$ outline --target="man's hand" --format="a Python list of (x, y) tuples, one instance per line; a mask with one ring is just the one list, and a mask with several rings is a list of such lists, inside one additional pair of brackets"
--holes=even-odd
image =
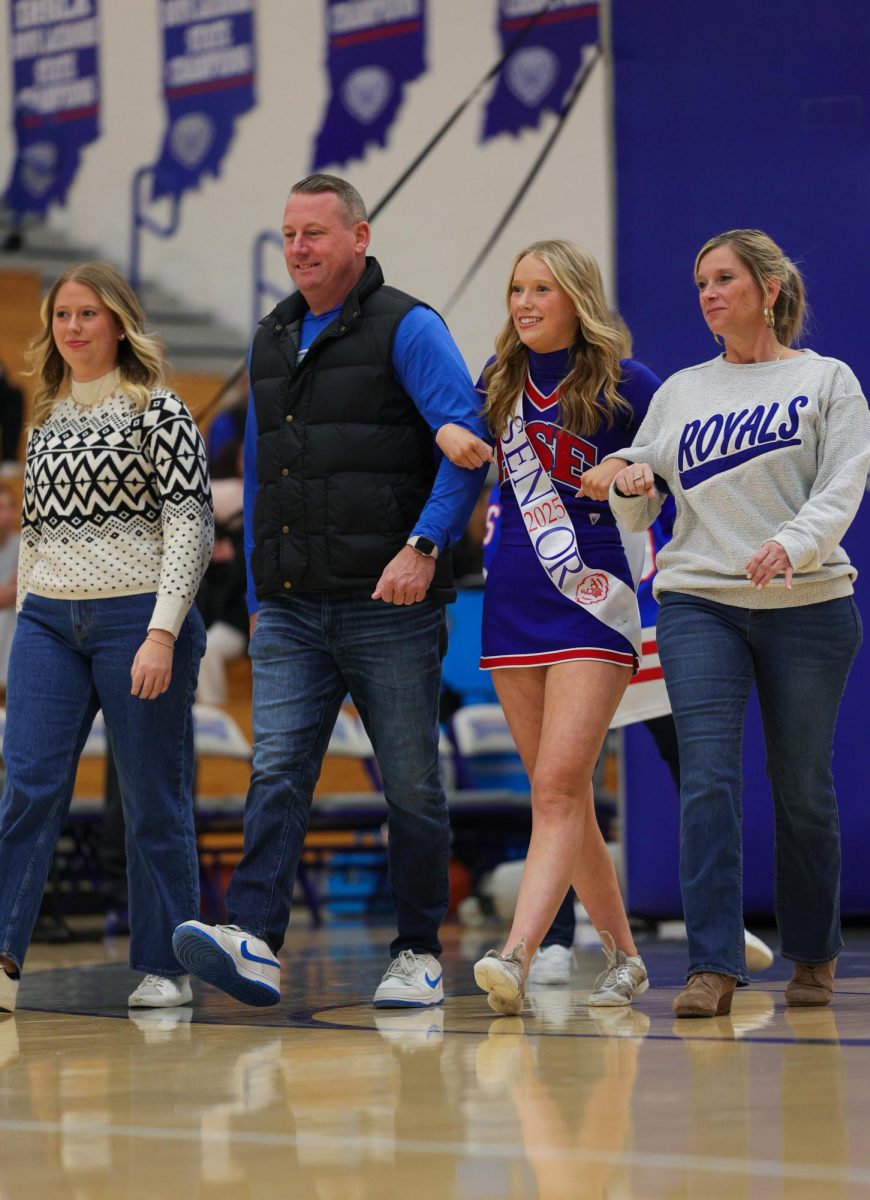
[(410, 605), (425, 599), (435, 571), (435, 559), (421, 553), (406, 545), (385, 567), (371, 598), (396, 605)]
[(473, 433), (463, 427), (453, 423), (447, 423), (439, 428), (435, 440), (442, 453), (455, 465), (470, 469), (475, 469), (493, 460), (493, 451), (491, 446)]

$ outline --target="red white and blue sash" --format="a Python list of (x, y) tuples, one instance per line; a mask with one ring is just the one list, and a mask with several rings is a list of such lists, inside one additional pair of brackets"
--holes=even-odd
[(633, 589), (608, 571), (589, 567), (582, 560), (575, 530), (556, 489), (534, 450), (526, 432), (523, 416), (523, 392), (521, 392), (500, 441), (503, 461), (536, 556), (553, 585), (570, 601), (579, 605), (597, 619), (626, 638), (632, 646), (639, 661), (642, 653), (641, 627), (637, 599)]

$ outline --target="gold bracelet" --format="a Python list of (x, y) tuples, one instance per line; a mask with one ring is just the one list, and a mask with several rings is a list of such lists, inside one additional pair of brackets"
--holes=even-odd
[(155, 642), (155, 643), (174, 650), (175, 643), (162, 640), (155, 637), (149, 632), (146, 635), (146, 639)]

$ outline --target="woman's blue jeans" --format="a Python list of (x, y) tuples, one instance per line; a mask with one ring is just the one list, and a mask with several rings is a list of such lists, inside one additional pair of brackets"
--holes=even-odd
[(11, 651), (7, 698), (7, 719), (3, 751), (7, 777), (0, 805), (0, 954), (22, 966), (38, 913), (59, 832), (69, 809), (79, 758), (97, 710), (102, 709), (120, 780), (126, 825), (131, 932), (130, 965), (134, 970), (168, 976), (182, 973), (170, 943), (175, 926), (199, 915), (199, 889), (192, 792), (194, 764), (192, 702), (206, 635), (197, 610), (189, 612), (175, 646), (171, 687), (154, 701), (131, 696), (131, 667), (153, 611), (154, 594), (92, 600), (60, 600), (28, 595), (19, 615)]
[(758, 691), (774, 806), (776, 845), (775, 908), (783, 958), (814, 965), (835, 958), (842, 946), (839, 905), (840, 834), (832, 771), (833, 740), (837, 715), (848, 675), (862, 638), (860, 615), (851, 596), (803, 606), (762, 610), (740, 608), (670, 591), (662, 596), (657, 626), (658, 647), (677, 729), (681, 775), (681, 886), (689, 943), (689, 974), (714, 971), (746, 982), (742, 903), (742, 736), (746, 706), (753, 683)]
[(254, 756), (245, 812), (244, 855), (233, 875), (226, 899), (231, 922), (266, 941), (276, 953), (283, 943), (314, 790), (343, 698), (350, 692), (374, 748), (389, 809), (389, 874), (399, 933), (390, 948), (394, 956), (405, 949), (438, 955), (442, 949), (437, 933), (448, 908), (449, 819), (440, 776), (438, 711), (442, 658), (447, 644), (443, 606), (430, 601), (397, 607), (356, 592), (300, 594), (292, 598), (263, 601), (252, 641)]

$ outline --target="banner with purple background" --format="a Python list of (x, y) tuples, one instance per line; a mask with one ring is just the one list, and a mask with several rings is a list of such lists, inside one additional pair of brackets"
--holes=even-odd
[(502, 69), (495, 90), (486, 107), (482, 141), (506, 133), (517, 134), (524, 129), (536, 127), (544, 112), (557, 112), (581, 65), (583, 47), (598, 41), (598, 3), (578, 3), (574, 0), (498, 0), (498, 29), (503, 53), (531, 25)]
[(256, 74), (254, 0), (159, 0), (163, 34), (163, 77), (168, 123), (159, 157), (154, 168), (153, 198), (169, 195), (180, 196), (185, 190), (197, 188), (204, 173), (217, 176), (235, 130), (236, 119), (254, 106)]
[(391, 126), (404, 97), (404, 85), (420, 77), (426, 69), (425, 50), (426, 0), (326, 0), (327, 62), (331, 93), (326, 116), (316, 139), (313, 160), (313, 170), (362, 158), (369, 145), (385, 146)]
[(97, 0), (54, 0), (53, 4), (9, 3), (13, 122), (16, 131), (17, 149), (12, 175), (3, 199), (18, 216), (28, 213), (44, 214), (50, 203), (64, 203), (79, 166), (83, 148), (99, 136), (100, 97)]

